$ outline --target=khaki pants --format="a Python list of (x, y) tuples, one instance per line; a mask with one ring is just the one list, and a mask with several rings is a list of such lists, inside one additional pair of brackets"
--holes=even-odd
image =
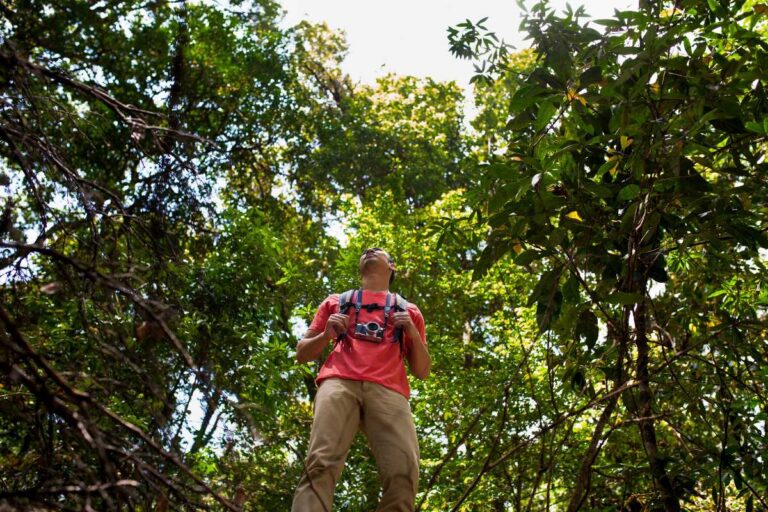
[(377, 463), (382, 482), (383, 492), (377, 511), (413, 511), (419, 473), (419, 451), (414, 424), (408, 400), (402, 395), (376, 383), (333, 378), (322, 381), (315, 398), (314, 417), (305, 467), (293, 499), (292, 512), (331, 512), (334, 488), (343, 468), (347, 454), (358, 428), (364, 432)]

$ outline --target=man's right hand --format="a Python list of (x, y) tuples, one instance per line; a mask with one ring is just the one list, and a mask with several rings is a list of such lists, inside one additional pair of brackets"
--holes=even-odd
[(346, 332), (348, 328), (349, 316), (344, 314), (340, 314), (332, 314), (328, 319), (325, 328), (324, 335), (333, 340), (337, 339), (340, 334)]

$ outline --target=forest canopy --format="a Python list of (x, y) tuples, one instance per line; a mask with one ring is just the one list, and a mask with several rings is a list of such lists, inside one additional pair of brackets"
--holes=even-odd
[[(447, 27), (446, 51), (474, 63), (472, 116), (465, 114), (465, 91), (453, 82), (390, 74), (369, 85), (355, 83), (342, 69), (347, 43), (342, 32), (306, 21), (286, 27), (280, 3), (267, 0), (216, 2), (12, 0), (0, 8), (0, 510), (287, 510), (306, 455), (319, 362), (298, 364), (295, 344), (324, 297), (356, 286), (360, 252), (373, 245), (387, 248), (399, 267), (393, 289), (420, 306), (433, 362), (430, 379), (410, 382), (422, 463), (417, 511), (768, 511), (768, 191), (767, 4), (757, 0), (644, 0), (608, 19), (590, 19), (582, 7), (556, 11), (547, 2), (519, 1), (530, 49), (512, 50), (478, 20)], [(335, 493), (335, 510), (373, 510), (381, 492), (376, 467), (362, 437), (358, 435)]]

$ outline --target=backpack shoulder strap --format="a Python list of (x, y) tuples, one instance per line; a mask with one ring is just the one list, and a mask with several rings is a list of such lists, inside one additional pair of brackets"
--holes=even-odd
[(394, 294), (395, 298), (395, 309), (398, 311), (407, 311), (407, 307), (408, 303), (403, 297), (398, 294)]
[(347, 314), (346, 313), (350, 306), (354, 305), (353, 296), (356, 289), (351, 289), (353, 290), (348, 290), (339, 295), (339, 313), (343, 314)]
[[(354, 298), (354, 294), (356, 290), (352, 289), (353, 290), (348, 290), (339, 295), (339, 299), (338, 312), (341, 314), (347, 314), (347, 312), (351, 306), (355, 305)], [(340, 334), (334, 343), (334, 348), (339, 342), (344, 343), (348, 343), (346, 333), (346, 332)], [(359, 309), (360, 308), (356, 308), (356, 315)], [(357, 315), (354, 321), (357, 322)]]
[[(393, 309), (397, 312), (403, 312), (407, 311), (407, 307), (408, 303), (403, 297), (398, 294), (394, 293), (394, 305)], [(398, 342), (400, 349), (401, 357), (404, 357), (406, 353), (405, 344), (403, 338), (404, 336), (402, 328), (397, 328), (394, 333), (395, 340), (392, 340)]]

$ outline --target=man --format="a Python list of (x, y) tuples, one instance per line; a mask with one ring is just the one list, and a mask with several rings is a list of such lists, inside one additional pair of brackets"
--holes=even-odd
[(379, 248), (365, 249), (360, 259), (361, 289), (343, 295), (355, 304), (344, 314), (346, 302), (339, 307), (340, 295), (331, 295), (321, 304), (308, 330), (297, 346), (297, 358), (300, 363), (317, 359), (332, 340), (338, 340), (316, 378), (319, 386), (315, 399), (314, 417), (305, 467), (294, 497), (292, 512), (331, 511), (334, 487), (342, 471), (347, 454), (358, 427), (365, 433), (379, 469), (383, 492), (377, 511), (412, 511), (418, 486), (419, 452), (414, 424), (408, 401), (410, 391), (403, 360), (407, 360), (412, 374), (423, 380), (430, 374), (431, 362), (426, 343), (423, 317), (415, 305), (408, 303), (404, 311), (396, 311), (394, 295), (388, 291), (395, 274), (394, 261), (387, 252)]

